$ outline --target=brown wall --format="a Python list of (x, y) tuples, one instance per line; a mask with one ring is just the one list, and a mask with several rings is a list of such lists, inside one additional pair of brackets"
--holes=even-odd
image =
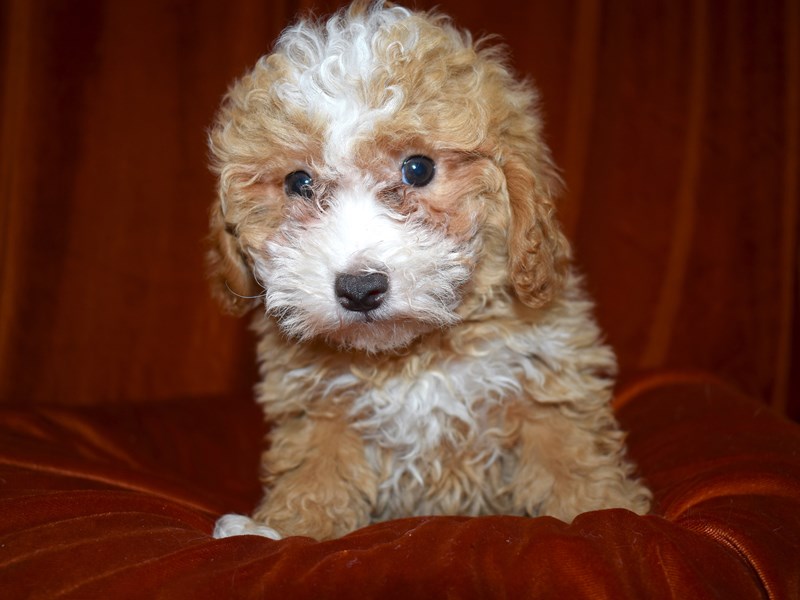
[[(214, 180), (206, 170), (205, 130), (228, 83), (263, 54), (289, 17), (309, 2), (178, 0), (4, 0), (0, 14), (0, 124), (0, 398), (1, 402), (80, 404), (151, 401), (177, 397), (247, 394), (253, 378), (252, 345), (243, 323), (221, 316), (208, 296), (202, 267), (203, 239)], [(511, 47), (518, 70), (535, 78), (543, 93), (549, 139), (569, 187), (561, 214), (598, 303), (598, 315), (620, 356), (624, 379), (643, 369), (666, 366), (708, 368), (758, 394), (779, 409), (798, 415), (798, 190), (800, 123), (800, 4), (794, 1), (592, 0), (517, 3), (444, 0), (438, 5), (472, 31), (499, 33)], [(337, 3), (318, 2), (323, 12)]]

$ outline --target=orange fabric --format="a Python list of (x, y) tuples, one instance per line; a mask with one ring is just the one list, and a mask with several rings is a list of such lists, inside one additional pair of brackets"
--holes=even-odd
[(618, 416), (629, 431), (630, 451), (656, 495), (653, 514), (642, 518), (620, 510), (586, 513), (568, 525), (550, 518), (416, 518), (373, 525), (338, 540), (321, 543), (302, 537), (277, 542), (251, 536), (214, 541), (209, 534), (218, 513), (247, 510), (258, 500), (257, 465), (263, 431), (257, 409), (247, 401), (232, 404), (212, 401), (123, 408), (0, 410), (0, 598), (153, 598), (368, 598), (650, 598), (800, 598), (800, 429), (715, 379), (661, 374), (653, 381), (640, 383), (621, 408)]

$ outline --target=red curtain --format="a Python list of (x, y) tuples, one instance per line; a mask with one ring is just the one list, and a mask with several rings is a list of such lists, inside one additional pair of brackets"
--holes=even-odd
[[(254, 378), (253, 345), (244, 323), (223, 317), (210, 299), (203, 273), (204, 234), (215, 183), (206, 166), (205, 131), (228, 84), (266, 51), (281, 28), (310, 2), (180, 0), (125, 2), (106, 0), (5, 0), (0, 13), (0, 108), (0, 402), (84, 404), (160, 401), (173, 398), (248, 394)], [(671, 366), (707, 369), (729, 379), (783, 412), (800, 417), (798, 297), (798, 179), (800, 164), (800, 5), (793, 0), (709, 2), (690, 0), (581, 0), (529, 3), (444, 0), (437, 5), (474, 33), (498, 33), (511, 50), (518, 71), (535, 79), (543, 94), (548, 138), (568, 185), (560, 213), (597, 304), (598, 317), (619, 354), (623, 379), (643, 370)], [(316, 12), (329, 12), (337, 3), (317, 2)]]

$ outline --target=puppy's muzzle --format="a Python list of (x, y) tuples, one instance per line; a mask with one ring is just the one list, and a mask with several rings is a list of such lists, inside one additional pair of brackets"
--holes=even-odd
[(340, 305), (347, 310), (355, 312), (368, 312), (377, 308), (381, 305), (389, 288), (389, 280), (387, 274), (375, 272), (366, 274), (357, 274), (357, 275), (342, 273), (336, 276), (334, 290)]

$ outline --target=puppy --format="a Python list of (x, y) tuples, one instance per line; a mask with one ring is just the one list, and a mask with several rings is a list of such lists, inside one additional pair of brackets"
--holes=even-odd
[(323, 539), (337, 537), (376, 521), (414, 515), (549, 515), (569, 521), (581, 512), (617, 506), (645, 514), (651, 497), (625, 457), (624, 439), (609, 405), (616, 362), (592, 315), (592, 307), (571, 264), (569, 246), (555, 219), (554, 199), (561, 184), (543, 140), (535, 89), (512, 75), (502, 49), (454, 27), (444, 15), (360, 2), (324, 21), (302, 20), (285, 30), (270, 53), (228, 91), (209, 136), (219, 198), (212, 210), (210, 268), (218, 296), (230, 311), (241, 314), (254, 309), (261, 379), (255, 392), (272, 430), (262, 461), (265, 496), (251, 518), (228, 514), (217, 522), (216, 537), (250, 533), (274, 537), (300, 535)]

